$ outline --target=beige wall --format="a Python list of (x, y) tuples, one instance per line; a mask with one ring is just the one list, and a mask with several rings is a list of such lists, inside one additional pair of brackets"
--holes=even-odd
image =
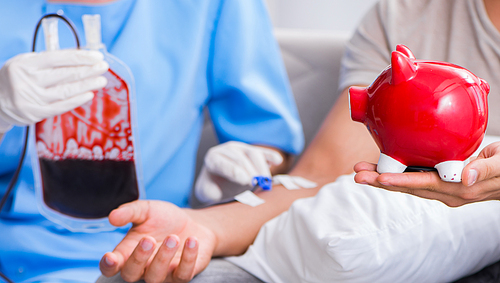
[(319, 30), (337, 31), (349, 33), (353, 31), (358, 22), (364, 14), (377, 0), (266, 0), (271, 18), (275, 28), (293, 28)]

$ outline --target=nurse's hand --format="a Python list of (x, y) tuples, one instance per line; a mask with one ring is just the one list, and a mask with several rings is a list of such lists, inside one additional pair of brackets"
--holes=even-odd
[(93, 99), (93, 90), (103, 88), (108, 81), (101, 75), (107, 71), (109, 67), (100, 52), (94, 51), (70, 49), (33, 53), (26, 53), (18, 55), (8, 60), (0, 70), (0, 133), (6, 132), (12, 125), (27, 125), (71, 110)]
[(355, 165), (354, 169), (356, 173), (355, 179), (356, 183), (367, 184), (393, 191), (397, 191), (412, 194), (423, 198), (439, 200), (449, 206), (456, 207), (469, 203), (487, 200), (500, 200), (500, 141), (489, 145), (482, 150), (477, 158), (472, 161), (466, 166), (462, 172), (462, 183), (454, 183), (442, 181), (436, 172), (422, 172), (395, 174), (389, 173), (379, 174), (376, 170), (376, 164), (361, 162)]
[(106, 253), (101, 260), (100, 267), (102, 274), (108, 278), (120, 272), (123, 279), (128, 282), (133, 282), (143, 279), (147, 282), (189, 282), (193, 277), (204, 269), (209, 263), (216, 245), (216, 238), (214, 233), (204, 226), (197, 223), (192, 216), (196, 212), (186, 209), (182, 209), (168, 202), (156, 201), (136, 201), (123, 205), (110, 213), (109, 218), (110, 223), (116, 226), (123, 226), (130, 222), (134, 224), (122, 241), (117, 245), (113, 252)]
[(204, 164), (195, 185), (195, 194), (198, 200), (203, 203), (212, 203), (221, 200), (223, 193), (217, 181), (220, 177), (241, 185), (251, 185), (253, 177), (260, 176), (271, 177), (271, 172), (270, 167), (277, 166), (283, 163), (283, 157), (281, 153), (275, 150), (268, 148), (235, 141), (230, 141), (210, 148), (204, 159)]

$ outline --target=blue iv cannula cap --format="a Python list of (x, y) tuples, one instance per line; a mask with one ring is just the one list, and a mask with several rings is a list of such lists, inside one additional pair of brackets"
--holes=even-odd
[(272, 186), (272, 179), (269, 177), (261, 176), (257, 176), (252, 179), (252, 184), (253, 186), (257, 186), (258, 185), (260, 187), (264, 190), (271, 190)]

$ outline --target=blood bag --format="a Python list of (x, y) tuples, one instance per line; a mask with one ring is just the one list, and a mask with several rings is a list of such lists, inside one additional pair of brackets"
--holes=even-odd
[[(101, 51), (110, 68), (104, 75), (108, 81), (107, 85), (102, 89), (94, 91), (94, 98), (87, 103), (66, 113), (40, 121), (33, 129), (37, 154), (33, 154), (37, 197), (41, 213), (49, 219), (73, 231), (94, 232), (115, 229), (106, 218), (111, 211), (121, 205), (144, 197), (136, 136), (134, 84), (133, 76), (125, 64), (107, 52), (101, 40), (100, 15), (84, 15), (83, 18), (87, 44), (85, 48)], [(46, 42), (52, 41), (52, 47), (47, 45), (47, 50), (59, 48), (53, 42), (57, 34), (57, 23), (43, 22)]]

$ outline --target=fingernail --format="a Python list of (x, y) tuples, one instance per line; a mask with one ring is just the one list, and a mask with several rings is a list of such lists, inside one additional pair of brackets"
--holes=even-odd
[(148, 251), (152, 249), (153, 247), (153, 243), (151, 241), (144, 239), (143, 239), (140, 245), (141, 245), (141, 247), (144, 251)]
[(191, 249), (195, 247), (196, 245), (196, 240), (192, 239), (189, 239), (188, 242), (188, 248), (192, 248)]
[(470, 169), (469, 171), (468, 186), (471, 186), (472, 185), (477, 181), (478, 173), (475, 169)]
[(380, 184), (384, 186), (391, 186), (391, 184), (389, 182), (385, 181), (379, 181)]
[(113, 260), (108, 257), (105, 257), (104, 260), (105, 264), (109, 266), (110, 267), (114, 265), (115, 263)]
[(177, 245), (177, 240), (171, 237), (169, 237), (166, 242), (166, 246), (171, 249), (176, 247)]

